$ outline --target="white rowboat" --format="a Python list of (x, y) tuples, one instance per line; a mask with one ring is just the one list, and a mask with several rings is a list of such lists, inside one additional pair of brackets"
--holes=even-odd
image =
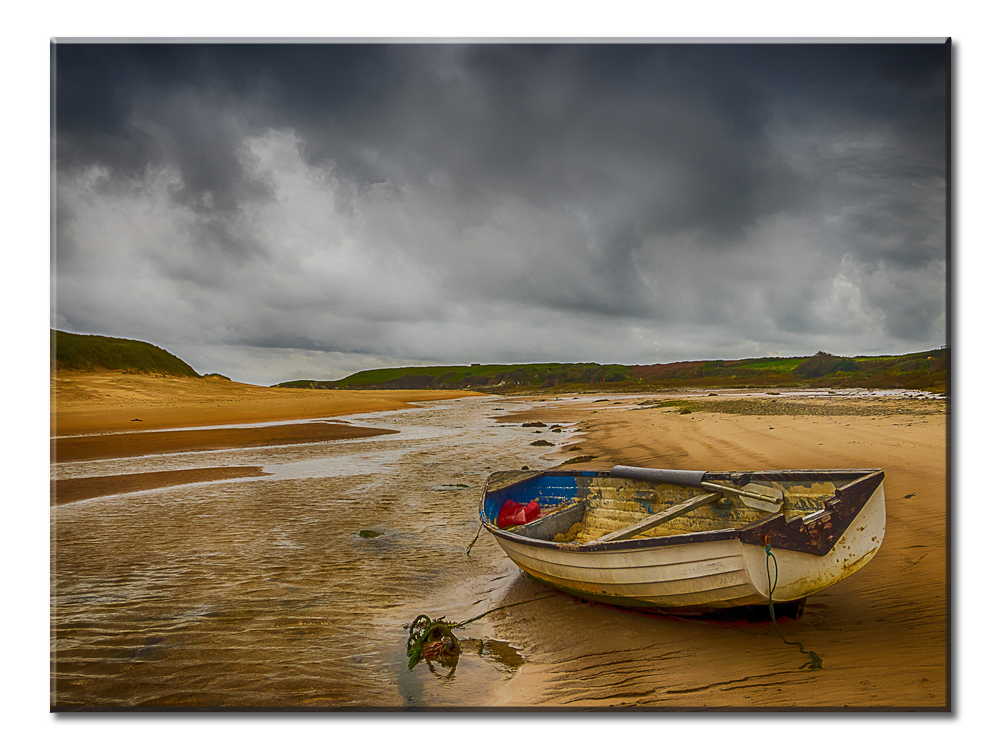
[[(499, 472), (488, 478), (480, 504), (480, 518), (510, 559), (528, 575), (579, 597), (627, 607), (666, 609), (697, 613), (725, 608), (787, 602), (803, 603), (805, 598), (846, 578), (871, 560), (881, 545), (885, 529), (884, 472), (878, 469), (727, 472), (697, 472), (618, 466), (610, 471)], [(543, 515), (530, 523), (502, 529), (496, 525), (499, 509), (509, 501), (523, 505), (535, 501)]]

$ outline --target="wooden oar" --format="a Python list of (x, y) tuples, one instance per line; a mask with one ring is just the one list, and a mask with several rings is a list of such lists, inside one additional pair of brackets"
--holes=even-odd
[(678, 470), (655, 469), (620, 465), (612, 468), (611, 475), (615, 477), (701, 488), (708, 490), (737, 496), (748, 506), (768, 512), (776, 512), (780, 510), (783, 502), (783, 493), (780, 489), (757, 484), (749, 484), (744, 487), (731, 487), (703, 480), (705, 472)]

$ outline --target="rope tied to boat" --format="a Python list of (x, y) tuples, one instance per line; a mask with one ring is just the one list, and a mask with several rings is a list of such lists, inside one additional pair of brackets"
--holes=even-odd
[[(766, 562), (768, 581), (768, 606), (772, 624), (767, 633), (772, 629), (777, 631), (779, 635), (786, 644), (798, 646), (799, 650), (811, 660), (798, 668), (802, 669), (814, 670), (822, 668), (822, 658), (813, 651), (806, 651), (802, 643), (788, 640), (781, 631), (777, 624), (773, 600), (773, 593), (777, 586), (778, 568), (778, 561), (772, 552), (769, 544), (765, 542)], [(774, 560), (774, 581), (771, 580), (771, 560)]]
[(471, 550), (474, 545), (478, 539), (481, 531), (485, 524), (481, 521), (479, 529), (478, 529), (475, 537), (468, 547), (466, 554), (468, 556), (471, 554)]

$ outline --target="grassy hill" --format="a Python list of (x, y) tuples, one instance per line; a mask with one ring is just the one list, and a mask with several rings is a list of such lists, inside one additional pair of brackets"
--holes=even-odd
[[(673, 387), (786, 387), (795, 386), (840, 387), (905, 388), (946, 391), (950, 366), (950, 349), (941, 349), (897, 356), (838, 357), (821, 351), (809, 357), (698, 361), (647, 365), (628, 365), (585, 363), (495, 364), (394, 368), (362, 371), (336, 381), (301, 380), (281, 383), (275, 387), (360, 390), (367, 389), (461, 389), (502, 392), (543, 389), (556, 391), (613, 389), (618, 390)], [(200, 377), (188, 364), (163, 349), (144, 342), (100, 336), (74, 334), (52, 330), (51, 334), (51, 364), (53, 369), (76, 371), (111, 370), (137, 373)]]
[(198, 377), (198, 373), (185, 362), (161, 348), (144, 342), (93, 335), (83, 335), (51, 330), (51, 368), (58, 370), (88, 371), (99, 370), (113, 370), (135, 373)]
[(704, 387), (787, 386), (909, 388), (945, 391), (951, 351), (943, 349), (898, 356), (840, 357), (823, 352), (807, 357), (701, 361), (636, 366), (588, 363), (567, 364), (563, 363), (505, 365), (496, 364), (395, 368), (362, 371), (337, 381), (300, 380), (282, 383), (276, 387), (335, 389), (469, 389), (487, 391), (504, 391), (530, 389), (575, 390), (613, 388), (617, 390), (676, 386)]

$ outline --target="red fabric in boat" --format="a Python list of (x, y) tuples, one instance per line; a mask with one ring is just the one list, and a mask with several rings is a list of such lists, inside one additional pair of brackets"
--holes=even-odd
[(497, 525), (501, 528), (525, 524), (537, 518), (540, 512), (540, 507), (534, 500), (525, 505), (519, 504), (512, 500), (507, 500), (501, 508), (497, 518)]

